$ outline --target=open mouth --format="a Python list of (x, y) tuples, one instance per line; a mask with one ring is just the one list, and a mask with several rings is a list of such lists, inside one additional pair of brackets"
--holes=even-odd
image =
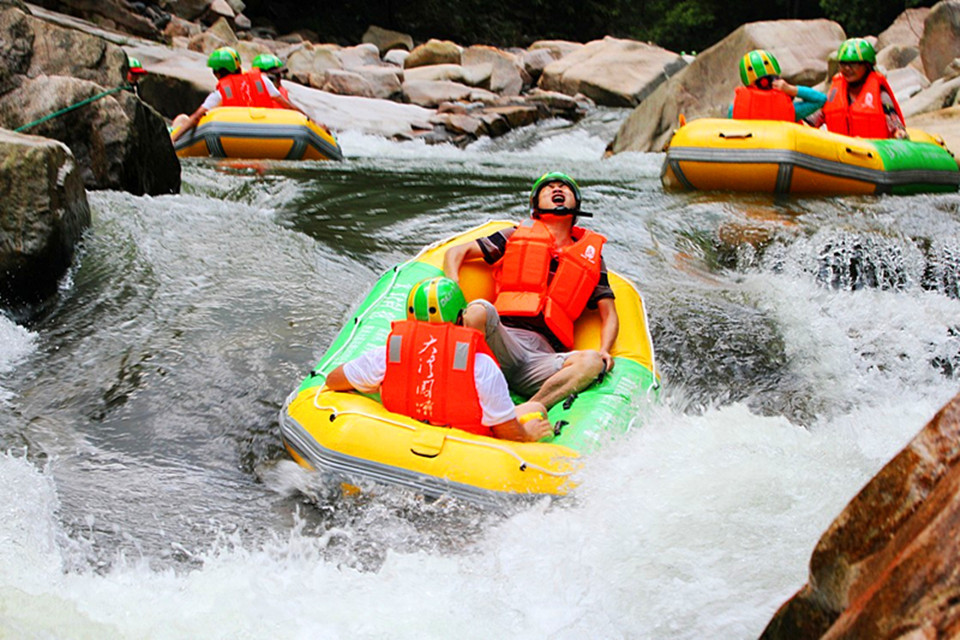
[(564, 204), (566, 199), (564, 194), (558, 191), (551, 195), (551, 200), (554, 204), (558, 204), (560, 205)]

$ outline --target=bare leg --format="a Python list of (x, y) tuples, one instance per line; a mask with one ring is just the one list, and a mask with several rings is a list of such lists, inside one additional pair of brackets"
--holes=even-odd
[(603, 360), (598, 351), (593, 350), (575, 351), (567, 359), (560, 370), (545, 381), (538, 392), (530, 398), (531, 402), (540, 402), (548, 408), (559, 402), (571, 394), (582, 390), (592, 384), (603, 368)]

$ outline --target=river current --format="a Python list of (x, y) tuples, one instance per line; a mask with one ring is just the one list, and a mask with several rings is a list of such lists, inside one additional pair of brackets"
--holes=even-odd
[[(708, 193), (663, 193), (659, 180), (662, 153), (601, 156), (625, 111), (598, 111), (580, 124), (549, 122), (462, 150), (341, 133), (345, 163), (184, 163), (182, 195), (144, 198), (116, 192), (90, 192), (93, 224), (54, 305), (30, 322), (0, 316), (0, 621), (0, 638), (756, 638), (779, 605), (806, 581), (808, 558), (821, 533), (854, 495), (960, 388), (960, 200), (958, 196), (792, 198)], [(380, 273), (432, 242), (492, 218), (521, 219), (532, 180), (549, 169), (569, 172), (583, 187), (587, 225), (608, 236), (607, 264), (636, 283), (645, 298), (663, 384), (660, 404), (637, 403), (635, 429), (590, 458), (572, 500), (538, 502), (509, 513), (490, 513), (454, 500), (429, 501), (393, 488), (352, 495), (295, 465), (282, 448), (276, 414)]]

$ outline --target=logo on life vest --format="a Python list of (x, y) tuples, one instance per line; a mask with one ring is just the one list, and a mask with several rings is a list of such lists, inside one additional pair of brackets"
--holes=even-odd
[(588, 245), (582, 255), (585, 259), (592, 263), (595, 261), (596, 253), (596, 248), (592, 245)]
[(438, 349), (435, 345), (439, 341), (434, 337), (430, 337), (418, 352), (418, 373), (420, 377), (420, 382), (413, 391), (416, 397), (415, 404), (416, 409), (428, 415), (433, 411), (433, 389), (436, 382), (434, 372), (434, 363), (436, 362)]
[(874, 97), (873, 93), (866, 93), (864, 100), (864, 102), (865, 106), (873, 108), (874, 104)]

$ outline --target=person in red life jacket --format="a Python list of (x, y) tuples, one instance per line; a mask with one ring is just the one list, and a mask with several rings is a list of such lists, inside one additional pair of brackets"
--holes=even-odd
[(271, 81), (261, 73), (260, 69), (252, 69), (246, 73), (242, 72), (239, 54), (232, 47), (222, 47), (213, 51), (208, 58), (207, 64), (218, 79), (217, 88), (209, 94), (200, 107), (191, 116), (178, 116), (172, 124), (176, 132), (171, 138), (174, 142), (194, 128), (205, 114), (214, 108), (222, 106), (239, 106), (273, 108), (278, 104), (285, 108), (303, 112), (280, 93)]
[(535, 441), (552, 434), (553, 430), (546, 418), (546, 406), (532, 401), (514, 407), (505, 377), (485, 343), (482, 332), (462, 326), (466, 301), (458, 284), (445, 277), (436, 277), (415, 284), (407, 297), (407, 320), (393, 322), (386, 346), (371, 350), (333, 370), (326, 378), (325, 386), (336, 391), (380, 392), (382, 403), (387, 410), (436, 425), (454, 427), (476, 434), (518, 441)]
[(744, 86), (736, 88), (735, 100), (729, 113), (734, 119), (797, 121), (810, 115), (822, 107), (826, 100), (826, 95), (809, 87), (792, 85), (779, 77), (781, 71), (779, 63), (772, 53), (764, 50), (754, 50), (746, 54), (739, 63), (740, 78)]
[(126, 76), (127, 83), (129, 84), (132, 91), (139, 98), (139, 81), (148, 73), (142, 66), (141, 62), (135, 58), (128, 58), (128, 70)]
[[(282, 78), (286, 71), (284, 64), (278, 57), (272, 54), (260, 54), (253, 59), (252, 66), (261, 70), (264, 75), (268, 76), (283, 97), (289, 99), (289, 94), (287, 89), (282, 86)], [(275, 107), (283, 108), (278, 102), (275, 102)]]
[[(513, 390), (549, 407), (592, 384), (601, 374), (612, 369), (615, 364), (610, 353), (619, 331), (619, 320), (601, 253), (605, 238), (601, 235), (574, 225), (578, 217), (591, 215), (582, 211), (580, 189), (574, 180), (564, 173), (552, 172), (544, 175), (534, 183), (530, 198), (531, 217), (515, 227), (502, 230), (490, 236), (451, 247), (444, 255), (444, 273), (455, 281), (464, 260), (481, 258), (495, 266), (496, 300), (472, 300), (465, 314), (464, 324), (483, 331)], [(601, 342), (598, 350), (574, 350), (573, 324), (586, 308), (598, 309), (601, 321)]]
[(881, 139), (889, 138), (908, 139), (904, 118), (899, 105), (885, 77), (874, 70), (876, 55), (874, 48), (866, 39), (854, 38), (843, 42), (838, 51), (839, 72), (833, 76), (824, 108), (808, 120), (811, 125), (818, 127), (825, 124), (829, 131), (846, 135), (866, 138)]

